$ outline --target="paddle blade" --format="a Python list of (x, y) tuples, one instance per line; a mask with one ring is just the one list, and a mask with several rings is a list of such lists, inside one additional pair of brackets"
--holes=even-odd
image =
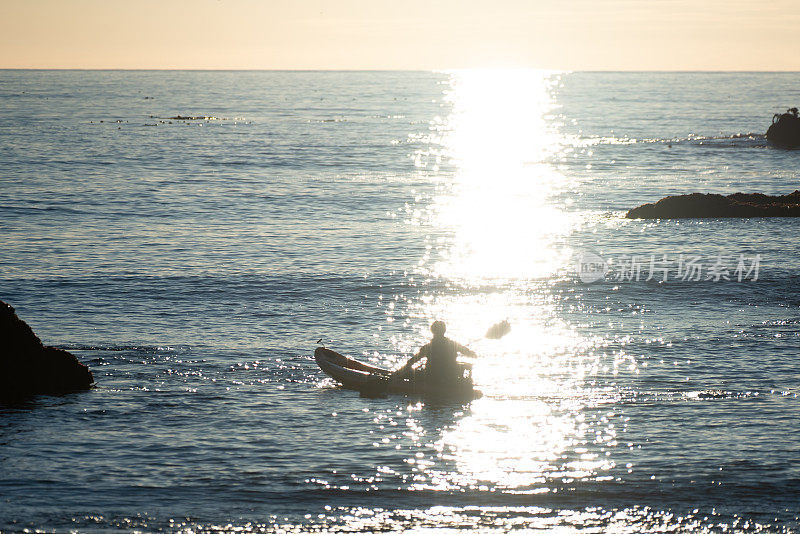
[(506, 335), (511, 329), (510, 323), (506, 319), (491, 326), (486, 332), (485, 337), (489, 339), (499, 339)]

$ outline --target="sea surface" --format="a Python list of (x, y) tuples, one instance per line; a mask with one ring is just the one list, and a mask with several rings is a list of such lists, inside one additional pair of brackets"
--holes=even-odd
[[(95, 390), (0, 407), (0, 531), (95, 532), (349, 532), (445, 530), (595, 532), (790, 532), (800, 530), (800, 222), (794, 219), (628, 221), (626, 210), (671, 194), (755, 192), (785, 194), (800, 188), (800, 152), (772, 148), (763, 137), (773, 114), (800, 103), (799, 73), (600, 73), (524, 71), (356, 72), (0, 71), (0, 299), (10, 302), (44, 342), (71, 351), (95, 373)], [(312, 356), (317, 343), (374, 364), (397, 367), (427, 341), (432, 320), (446, 320), (449, 336), (477, 351), (473, 376), (484, 397), (465, 405), (394, 396), (372, 400), (339, 388), (318, 369)], [(512, 330), (500, 340), (486, 339), (486, 328), (507, 318)]]

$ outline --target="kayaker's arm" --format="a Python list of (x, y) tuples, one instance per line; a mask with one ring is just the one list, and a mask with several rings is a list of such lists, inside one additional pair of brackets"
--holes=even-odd
[(476, 357), (477, 355), (475, 352), (464, 346), (457, 343), (455, 343), (456, 351), (459, 353), (469, 357)]
[(408, 360), (406, 364), (404, 365), (402, 369), (409, 369), (415, 364), (423, 358), (427, 357), (426, 347), (422, 347), (418, 352), (418, 353)]
[(421, 348), (418, 353), (409, 359), (402, 367), (395, 371), (394, 370), (393, 376), (396, 376), (408, 371), (412, 368), (412, 366), (423, 358), (427, 357), (428, 355), (427, 345)]

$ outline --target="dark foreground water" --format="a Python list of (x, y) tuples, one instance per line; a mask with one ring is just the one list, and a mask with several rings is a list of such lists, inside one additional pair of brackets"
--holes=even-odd
[[(629, 221), (626, 209), (664, 196), (695, 191), (788, 193), (798, 188), (800, 153), (770, 148), (762, 135), (773, 113), (799, 103), (800, 74), (458, 72), (454, 73), (212, 72), (0, 72), (0, 293), (47, 343), (69, 349), (92, 368), (98, 387), (87, 393), (34, 399), (22, 406), (0, 407), (0, 531), (346, 531), (459, 529), (606, 532), (785, 532), (800, 526), (800, 365), (800, 263), (797, 220)], [(317, 339), (339, 351), (391, 367), (423, 344), (433, 318), (447, 320), (448, 334), (479, 352), (474, 375), (485, 397), (468, 405), (432, 405), (399, 397), (365, 400), (325, 379), (311, 357)], [(578, 258), (606, 260), (609, 271), (598, 281), (580, 268)], [(507, 317), (513, 330), (501, 340), (483, 339), (486, 327)]]

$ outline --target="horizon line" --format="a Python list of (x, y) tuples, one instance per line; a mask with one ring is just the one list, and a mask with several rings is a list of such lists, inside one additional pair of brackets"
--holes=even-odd
[(644, 72), (655, 73), (800, 73), (800, 70), (784, 69), (767, 69), (763, 70), (753, 69), (722, 69), (718, 70), (708, 69), (561, 69), (530, 67), (473, 67), (451, 68), (421, 69), (375, 68), (296, 68), (194, 68), (190, 67), (162, 68), (93, 67), (0, 67), (0, 71), (98, 71), (165, 72), (307, 72), (426, 72), (433, 73), (478, 70), (522, 70), (543, 71), (557, 73), (640, 73)]

